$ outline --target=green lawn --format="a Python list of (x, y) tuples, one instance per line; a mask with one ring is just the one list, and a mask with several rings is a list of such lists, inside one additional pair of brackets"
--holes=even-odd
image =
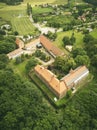
[(53, 11), (53, 8), (50, 7), (48, 8), (49, 7), (45, 8), (37, 7), (33, 7), (33, 12), (34, 16), (36, 14), (48, 13)]
[(27, 58), (26, 60), (19, 64), (15, 64), (15, 60), (11, 60), (9, 64), (9, 66), (11, 66), (13, 68), (14, 72), (18, 74), (22, 77), (22, 76), (26, 78), (27, 76), (25, 66), (27, 64), (28, 60)]
[(95, 28), (90, 34), (95, 38), (97, 38), (97, 28)]
[[(55, 44), (60, 48), (62, 49), (64, 46), (62, 45), (64, 45), (62, 40), (64, 36), (66, 36), (71, 37), (71, 36), (73, 32), (74, 31), (68, 31), (64, 32), (61, 32), (57, 33), (57, 37), (54, 43)], [(75, 30), (74, 35), (76, 39), (76, 42), (74, 46), (78, 47), (82, 47), (83, 45), (83, 34), (80, 32), (76, 32)]]

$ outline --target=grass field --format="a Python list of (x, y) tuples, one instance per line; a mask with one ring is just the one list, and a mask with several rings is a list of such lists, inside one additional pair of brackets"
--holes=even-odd
[[(73, 32), (74, 31), (67, 31), (65, 32), (61, 32), (57, 33), (57, 37), (54, 43), (55, 44), (60, 48), (62, 49), (64, 46), (64, 45), (62, 41), (63, 37), (66, 36), (71, 37), (71, 36)], [(80, 32), (74, 32), (74, 35), (76, 39), (76, 42), (74, 46), (78, 47), (82, 47), (83, 45), (83, 34)]]
[(13, 61), (10, 61), (9, 66), (11, 66), (15, 73), (19, 74), (22, 78), (22, 75), (25, 79), (26, 78), (26, 74), (25, 65), (27, 64), (28, 60), (26, 60), (21, 63), (16, 65), (15, 62), (15, 60), (11, 60)]
[(14, 31), (18, 31), (20, 35), (33, 34), (35, 33), (35, 28), (30, 21), (26, 13), (26, 6), (18, 5), (20, 6), (8, 6), (1, 3), (0, 2), (0, 7), (3, 7), (1, 8), (0, 9), (0, 16), (2, 19), (2, 21), (0, 21), (0, 25), (4, 24), (7, 20), (10, 24), (11, 23), (13, 30)]
[(53, 11), (53, 9), (51, 8), (45, 8), (37, 7), (33, 7), (33, 12), (34, 16), (36, 14), (48, 13)]
[(67, 0), (24, 0), (24, 3), (28, 3), (28, 2), (32, 4), (33, 5), (37, 5), (49, 3), (52, 4), (67, 4)]

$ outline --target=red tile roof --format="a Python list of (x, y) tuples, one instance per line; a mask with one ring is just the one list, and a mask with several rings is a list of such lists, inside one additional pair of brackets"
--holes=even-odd
[(33, 41), (32, 41), (24, 46), (27, 48), (32, 48), (34, 44), (40, 43), (40, 39), (38, 39), (40, 38), (36, 39)]
[[(46, 85), (47, 83), (48, 85), (49, 86), (58, 94), (59, 98), (64, 96), (69, 88), (74, 87), (74, 86), (72, 86), (73, 82), (75, 86), (77, 84), (75, 83), (77, 83), (86, 76), (87, 76), (89, 72), (87, 68), (85, 67), (87, 66), (83, 66), (79, 67), (71, 72), (60, 80), (59, 81), (56, 77), (56, 75), (55, 75), (50, 71), (43, 67), (39, 65), (38, 64), (35, 68), (35, 72), (38, 72), (36, 73), (38, 77), (42, 79), (44, 82), (45, 80)], [(71, 84), (71, 87), (70, 86)]]
[(87, 66), (81, 66), (76, 69), (71, 71), (69, 74), (62, 78), (62, 79), (66, 84), (68, 86), (73, 83), (77, 82), (78, 80), (79, 79), (84, 76), (86, 76), (84, 75), (89, 73), (89, 70), (85, 67)]
[(9, 59), (13, 59), (16, 58), (16, 57), (21, 55), (22, 53), (23, 55), (23, 51), (20, 47), (19, 49), (17, 49), (7, 54), (7, 55)]
[(47, 51), (55, 56), (61, 56), (65, 54), (58, 48), (54, 45), (53, 45), (51, 41), (46, 38), (45, 36), (41, 35), (40, 37), (40, 41), (42, 45), (43, 45), (46, 50), (47, 48)]
[(16, 43), (19, 48), (23, 48), (24, 46), (24, 42), (18, 38), (16, 38)]
[(35, 68), (35, 70), (38, 74), (39, 77), (40, 75), (43, 79), (44, 81), (45, 79), (46, 83), (48, 83), (49, 86), (56, 92), (60, 95), (65, 91), (66, 93), (67, 89), (66, 86), (64, 82), (57, 79), (56, 77), (57, 76), (52, 73), (52, 72), (45, 68), (39, 65), (38, 64)]

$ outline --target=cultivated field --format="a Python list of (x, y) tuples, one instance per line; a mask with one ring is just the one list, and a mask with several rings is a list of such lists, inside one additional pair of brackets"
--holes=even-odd
[(18, 31), (20, 35), (32, 34), (35, 33), (35, 28), (30, 21), (26, 13), (26, 6), (18, 5), (20, 6), (8, 6), (1, 3), (0, 4), (0, 18), (1, 16), (0, 25), (1, 25), (5, 23), (6, 23), (6, 21), (10, 23), (12, 25), (13, 31)]

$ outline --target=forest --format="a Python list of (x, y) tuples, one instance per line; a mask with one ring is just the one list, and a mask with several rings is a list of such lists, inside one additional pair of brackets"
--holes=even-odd
[(97, 6), (97, 0), (83, 0), (86, 2), (94, 5), (95, 6)]
[(22, 0), (0, 0), (0, 2), (7, 3), (5, 4), (12, 5), (16, 5), (21, 3), (22, 2), (24, 1)]

